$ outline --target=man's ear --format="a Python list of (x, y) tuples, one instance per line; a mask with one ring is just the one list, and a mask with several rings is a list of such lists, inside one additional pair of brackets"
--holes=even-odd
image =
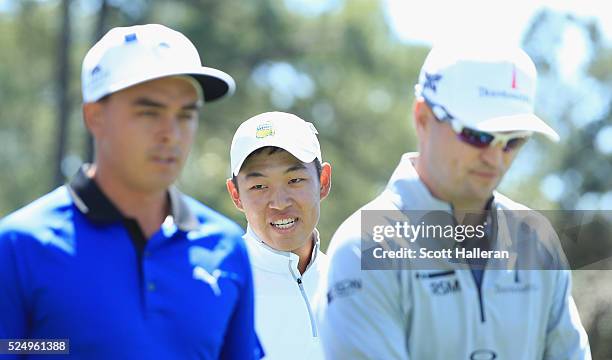
[(321, 200), (327, 197), (331, 189), (331, 181), (332, 169), (330, 164), (326, 162), (322, 164), (322, 166), (320, 178), (320, 198)]
[(226, 185), (227, 189), (232, 201), (238, 210), (239, 209), (240, 211), (244, 211), (244, 209), (240, 199), (240, 196), (238, 190), (234, 184), (231, 178), (230, 178), (226, 180)]
[(83, 104), (82, 109), (83, 117), (85, 126), (95, 139), (97, 137), (101, 134), (102, 129), (103, 115), (102, 117), (103, 109), (103, 105), (98, 102), (91, 102)]
[(423, 138), (429, 127), (429, 122), (432, 115), (423, 98), (419, 99), (416, 99), (413, 106), (413, 115), (416, 132), (419, 138)]

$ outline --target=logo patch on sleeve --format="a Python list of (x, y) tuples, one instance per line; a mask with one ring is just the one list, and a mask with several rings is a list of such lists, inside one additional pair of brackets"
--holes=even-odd
[(347, 279), (335, 283), (327, 293), (327, 300), (329, 305), (334, 299), (339, 298), (350, 296), (362, 289), (362, 283), (360, 279)]

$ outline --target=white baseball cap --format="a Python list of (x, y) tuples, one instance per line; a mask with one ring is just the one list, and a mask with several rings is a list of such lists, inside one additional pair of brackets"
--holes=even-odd
[(82, 91), (84, 103), (94, 102), (107, 95), (137, 84), (162, 77), (178, 75), (190, 75), (200, 84), (205, 101), (211, 101), (233, 93), (235, 89), (235, 83), (231, 76), (219, 70), (213, 68), (203, 67), (197, 50), (190, 40), (181, 33), (159, 24), (149, 24), (127, 27), (121, 27), (113, 28), (100, 39), (87, 53), (82, 63)]
[(304, 163), (309, 163), (317, 159), (322, 162), (322, 157), (319, 142), (316, 135), (317, 131), (313, 124), (305, 121), (293, 114), (282, 112), (267, 112), (252, 117), (241, 124), (236, 131), (232, 141), (230, 152), (232, 175), (237, 176), (247, 157), (256, 150), (268, 146), (278, 147), (287, 151)]
[(533, 113), (537, 74), (535, 66), (529, 56), (520, 48), (508, 47), (481, 46), (477, 48), (450, 46), (433, 47), (428, 55), (421, 70), (418, 83), (415, 87), (415, 96), (424, 98), (428, 102), (439, 119), (455, 119), (465, 126), (479, 131), (494, 132), (529, 131), (543, 134), (553, 141), (559, 141), (559, 135), (547, 124)]

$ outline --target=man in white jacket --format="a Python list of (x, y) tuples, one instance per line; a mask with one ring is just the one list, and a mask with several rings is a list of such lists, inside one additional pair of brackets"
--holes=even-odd
[[(417, 84), (413, 112), (420, 153), (404, 154), (384, 192), (345, 221), (333, 236), (328, 253), (330, 260), (328, 275), (322, 287), (327, 294), (319, 315), (325, 355), (330, 359), (591, 359), (588, 340), (571, 295), (571, 273), (563, 268), (564, 260), (555, 232), (546, 219), (494, 191), (521, 147), (532, 133), (540, 133), (555, 141), (559, 139), (554, 130), (532, 113), (537, 73), (531, 59), (520, 49), (479, 49), (438, 47), (432, 50), (425, 61)], [(460, 229), (466, 212), (476, 212), (468, 224), (482, 230), (481, 242), (472, 234), (467, 241), (451, 234), (450, 242), (420, 234), (418, 241), (385, 242), (371, 225), (379, 217), (390, 223), (407, 215), (407, 225), (430, 225), (425, 216), (415, 221), (415, 214), (446, 214), (452, 229)], [(515, 259), (491, 259), (459, 259), (459, 252), (469, 248), (481, 250), (509, 250)], [(391, 228), (382, 237), (396, 239), (406, 235), (402, 228)], [(410, 254), (409, 250), (426, 247), (437, 251)]]
[(328, 195), (331, 184), (331, 165), (323, 162), (316, 130), (313, 125), (292, 114), (280, 112), (268, 112), (252, 117), (239, 126), (234, 136), (230, 151), (232, 178), (227, 180), (227, 189), (236, 207), (245, 213), (248, 223), (247, 230), (244, 236), (253, 269), (255, 296), (255, 316), (256, 330), (264, 348), (266, 359), (323, 359), (323, 354), (312, 304), (321, 279), (327, 268), (327, 258), (319, 249), (319, 234), (316, 228), (320, 213), (320, 201)]

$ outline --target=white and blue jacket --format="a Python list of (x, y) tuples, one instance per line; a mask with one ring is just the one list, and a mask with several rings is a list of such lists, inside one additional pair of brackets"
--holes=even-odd
[(318, 328), (315, 318), (313, 301), (320, 281), (324, 276), (327, 266), (327, 256), (319, 250), (319, 237), (318, 230), (314, 229), (314, 245), (311, 260), (304, 273), (300, 274), (298, 267), (299, 257), (295, 253), (276, 250), (265, 244), (248, 225), (244, 237), (253, 271), (253, 275), (255, 299), (255, 327), (265, 353), (265, 359), (275, 360), (294, 359), (312, 360), (323, 359), (323, 355)]

